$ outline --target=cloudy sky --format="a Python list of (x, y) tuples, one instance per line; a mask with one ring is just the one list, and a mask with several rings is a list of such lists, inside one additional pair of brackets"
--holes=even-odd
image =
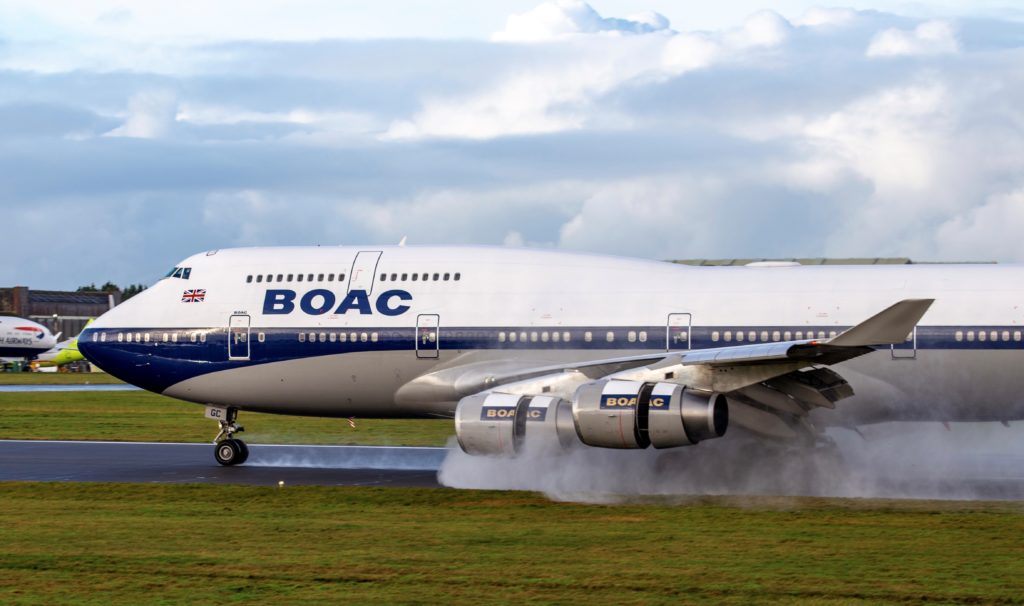
[(88, 282), (150, 282), (179, 259), (204, 249), (255, 245), (409, 243), (470, 243), (558, 248), (652, 257), (910, 256), (919, 259), (1024, 261), (1024, 13), (1007, 2), (854, 2), (841, 9), (803, 1), (692, 3), (669, 1), (472, 2), (405, 0), (378, 3), (326, 0), (280, 2), (57, 0), (41, 3), (0, 1), (0, 207), (2, 214), (0, 284), (69, 289)]

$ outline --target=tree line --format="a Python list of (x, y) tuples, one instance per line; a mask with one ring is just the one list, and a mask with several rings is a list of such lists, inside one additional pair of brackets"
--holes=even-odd
[(145, 284), (130, 284), (124, 288), (122, 288), (110, 281), (98, 287), (93, 283), (89, 285), (77, 287), (76, 292), (107, 292), (120, 291), (122, 294), (122, 301), (127, 300), (146, 289)]

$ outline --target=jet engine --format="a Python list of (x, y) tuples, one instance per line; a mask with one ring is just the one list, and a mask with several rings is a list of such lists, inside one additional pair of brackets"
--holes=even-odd
[(652, 445), (656, 448), (665, 448), (695, 444), (702, 440), (724, 436), (728, 423), (728, 406), (726, 398), (720, 394), (705, 394), (671, 383), (650, 383), (616, 380), (605, 380), (583, 385), (577, 390), (573, 402), (573, 416), (576, 430), (582, 442), (589, 445), (610, 448), (645, 448)]
[(502, 455), (515, 455), (528, 443), (544, 447), (569, 448), (578, 441), (573, 425), (571, 408), (565, 400), (549, 396), (527, 396), (494, 392), (469, 396), (460, 400), (455, 412), (455, 423), (457, 438), (462, 449), (469, 454)]
[(469, 454), (516, 455), (527, 444), (566, 449), (580, 442), (592, 446), (610, 448), (665, 448), (689, 445), (724, 435), (728, 425), (728, 405), (725, 396), (700, 392), (672, 383), (650, 383), (615, 380), (604, 380), (580, 386), (571, 402), (550, 396), (528, 396), (495, 392), (474, 395), (461, 399), (455, 411), (456, 432), (461, 448)]

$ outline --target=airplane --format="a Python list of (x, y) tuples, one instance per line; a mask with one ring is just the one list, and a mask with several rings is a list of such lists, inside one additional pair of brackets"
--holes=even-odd
[(59, 336), (53, 335), (48, 328), (31, 320), (10, 316), (0, 316), (0, 357), (6, 358), (31, 360), (54, 347)]
[(79, 348), (88, 359), (115, 376), (147, 390), (206, 406), (206, 416), (220, 423), (213, 454), (221, 465), (243, 464), (248, 454), (237, 419), (239, 411), (332, 417), (450, 417), (461, 448), (474, 455), (513, 456), (527, 448), (678, 448), (725, 436), (727, 428), (768, 444), (805, 445), (827, 453), (831, 443), (824, 429), (893, 421), (1009, 421), (1024, 418), (1024, 373), (1014, 371), (1024, 359), (1024, 267), (995, 265), (810, 266), (760, 262), (743, 267), (694, 267), (658, 261), (507, 247), (392, 247), (296, 247), (211, 250), (187, 258), (153, 286), (100, 317), (80, 335)]
[[(37, 356), (33, 364), (40, 367), (46, 367), (61, 366), (75, 362), (85, 360), (85, 358), (78, 349), (78, 336), (57, 343), (57, 344), (51, 349)], [(89, 326), (95, 319), (89, 319), (85, 326)]]

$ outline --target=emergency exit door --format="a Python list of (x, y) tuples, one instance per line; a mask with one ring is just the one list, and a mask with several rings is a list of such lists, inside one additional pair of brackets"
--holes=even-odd
[(691, 346), (692, 315), (688, 313), (673, 313), (668, 315), (666, 333), (666, 351), (685, 350), (689, 350)]
[(348, 291), (357, 290), (362, 290), (372, 294), (377, 265), (382, 254), (382, 251), (360, 251), (357, 254), (352, 266), (349, 282)]
[(250, 360), (250, 315), (235, 314), (230, 316), (229, 320), (228, 335), (228, 356), (229, 360)]

